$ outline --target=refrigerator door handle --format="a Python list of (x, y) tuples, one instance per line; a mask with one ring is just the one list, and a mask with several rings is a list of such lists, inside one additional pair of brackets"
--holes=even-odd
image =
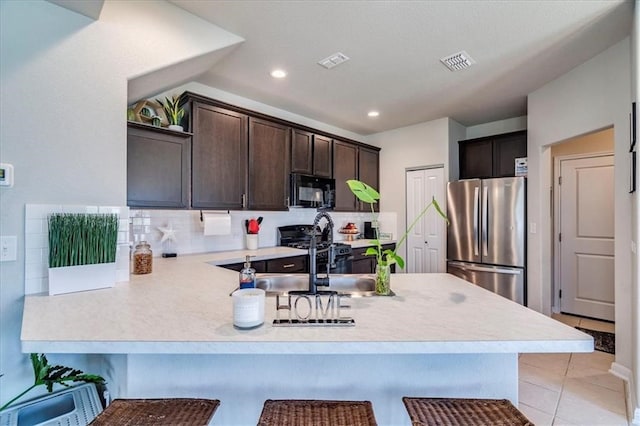
[(473, 216), (474, 214), (473, 221), (474, 246), (474, 255), (479, 257), (479, 200), (479, 187), (476, 186), (474, 189), (474, 197)]
[(485, 272), (498, 273), (512, 275), (520, 275), (523, 271), (520, 269), (510, 269), (495, 267), (486, 267), (469, 265), (464, 263), (456, 262), (447, 262), (450, 266), (470, 271)]
[(482, 244), (483, 256), (488, 256), (488, 244), (489, 246), (488, 237), (489, 230), (488, 228), (489, 224), (488, 216), (489, 212), (488, 211), (488, 186), (483, 185), (482, 204), (483, 211), (482, 212)]

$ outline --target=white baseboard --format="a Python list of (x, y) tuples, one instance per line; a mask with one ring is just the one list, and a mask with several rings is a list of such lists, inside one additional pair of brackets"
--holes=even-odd
[(627, 418), (630, 419), (630, 424), (640, 426), (640, 407), (637, 406), (636, 401), (635, 389), (632, 370), (618, 363), (613, 362), (609, 371), (613, 375), (620, 378), (625, 381), (625, 385), (626, 393), (625, 391), (627, 412)]

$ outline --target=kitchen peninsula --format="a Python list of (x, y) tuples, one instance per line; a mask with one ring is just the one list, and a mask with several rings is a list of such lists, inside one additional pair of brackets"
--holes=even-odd
[[(518, 404), (518, 352), (592, 352), (592, 337), (448, 274), (397, 274), (392, 277), (393, 297), (351, 298), (349, 315), (355, 319), (355, 327), (274, 327), (270, 324), (275, 317), (275, 298), (267, 298), (265, 325), (249, 331), (233, 328), (231, 294), (238, 284), (238, 274), (211, 264), (221, 264), (242, 255), (238, 252), (229, 254), (215, 253), (177, 257), (173, 259), (154, 259), (154, 269), (151, 275), (136, 276), (110, 289), (55, 296), (26, 296), (22, 332), (22, 352), (97, 354), (104, 368), (96, 372), (106, 376), (112, 397), (208, 397), (222, 400), (212, 424), (255, 424), (265, 399), (301, 398), (371, 400), (380, 425), (409, 424), (401, 396), (446, 396), (507, 398)], [(299, 256), (301, 251), (284, 247), (261, 250), (258, 257)]]

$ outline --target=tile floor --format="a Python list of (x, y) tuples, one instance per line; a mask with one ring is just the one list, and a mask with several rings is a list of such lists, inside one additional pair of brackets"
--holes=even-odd
[[(624, 381), (607, 372), (614, 360), (614, 355), (598, 351), (591, 353), (551, 354), (522, 354), (519, 358), (519, 408), (536, 426), (553, 425), (628, 425)], [(566, 315), (553, 315), (554, 318), (571, 326), (576, 326), (603, 331), (614, 332), (614, 324)]]

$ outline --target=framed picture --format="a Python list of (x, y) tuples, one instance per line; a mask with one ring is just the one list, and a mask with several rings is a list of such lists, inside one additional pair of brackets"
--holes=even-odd
[(635, 151), (631, 151), (630, 153), (629, 151), (629, 170), (630, 178), (629, 185), (630, 183), (629, 189), (629, 193), (631, 193), (635, 192), (636, 188), (636, 153)]

